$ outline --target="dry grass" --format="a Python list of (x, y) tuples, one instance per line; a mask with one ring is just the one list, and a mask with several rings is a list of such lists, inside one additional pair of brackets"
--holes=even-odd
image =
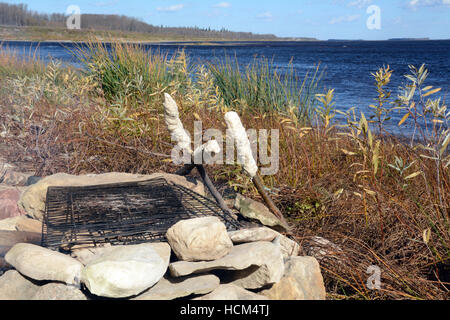
[[(383, 137), (372, 134), (360, 116), (356, 122), (344, 129), (339, 130), (332, 125), (332, 109), (325, 105), (333, 100), (329, 92), (323, 95), (324, 107), (315, 113), (320, 124), (311, 128), (298, 120), (295, 110), (291, 109), (261, 113), (251, 106), (228, 106), (217, 94), (212, 76), (204, 69), (198, 71), (195, 84), (173, 72), (187, 72), (181, 57), (176, 61), (161, 60), (162, 65), (167, 63), (168, 69), (176, 65), (164, 86), (143, 86), (145, 94), (152, 94), (152, 100), (124, 94), (122, 100), (110, 91), (106, 97), (98, 78), (64, 69), (55, 77), (46, 77), (44, 83), (50, 82), (57, 95), (66, 97), (60, 100), (50, 93), (35, 97), (31, 108), (22, 108), (22, 119), (11, 126), (8, 101), (15, 99), (12, 79), (19, 79), (18, 74), (2, 75), (2, 83), (9, 86), (9, 91), (3, 90), (0, 99), (0, 125), (7, 126), (3, 136), (5, 153), (11, 161), (22, 161), (42, 175), (64, 171), (72, 174), (117, 171), (147, 173), (159, 170), (173, 172), (178, 168), (170, 162), (171, 141), (163, 120), (162, 103), (162, 92), (166, 91), (174, 95), (179, 105), (181, 116), (188, 130), (192, 133), (194, 120), (202, 119), (204, 129), (213, 128), (225, 131), (223, 116), (231, 108), (236, 108), (247, 128), (264, 129), (280, 129), (280, 171), (274, 176), (265, 177), (264, 182), (271, 190), (272, 196), (294, 228), (297, 239), (306, 249), (314, 236), (324, 237), (339, 246), (342, 252), (327, 257), (321, 263), (330, 299), (445, 299), (449, 297), (448, 268), (450, 254), (449, 211), (448, 194), (449, 186), (448, 167), (446, 163), (423, 157), (424, 151), (416, 146), (411, 146), (385, 133)], [(239, 167), (221, 166), (215, 165), (207, 169), (219, 184), (226, 182), (238, 190), (258, 200), (257, 193)], [(373, 264), (381, 268), (382, 290), (368, 290), (366, 283), (368, 277), (367, 268)], [(400, 157), (404, 164), (413, 164), (401, 174), (394, 165)], [(67, 74), (77, 81), (63, 82)]]

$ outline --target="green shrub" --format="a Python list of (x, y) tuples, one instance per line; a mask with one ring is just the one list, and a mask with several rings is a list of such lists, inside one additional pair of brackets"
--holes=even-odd
[(296, 109), (297, 117), (302, 123), (309, 123), (314, 110), (315, 100), (315, 95), (319, 90), (322, 74), (319, 70), (319, 65), (312, 74), (308, 72), (302, 81), (298, 76), (291, 61), (287, 67), (287, 71), (283, 73), (274, 66), (273, 62), (263, 57), (254, 59), (252, 63), (243, 68), (237, 59), (233, 60), (228, 57), (222, 62), (210, 63), (209, 68), (214, 76), (220, 95), (226, 105), (239, 109), (246, 107), (253, 109), (258, 112), (270, 112), (275, 111), (282, 112), (286, 112), (292, 108)]

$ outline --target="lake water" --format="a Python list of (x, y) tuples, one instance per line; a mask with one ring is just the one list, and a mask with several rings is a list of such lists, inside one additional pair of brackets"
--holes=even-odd
[[(373, 104), (377, 94), (374, 84), (374, 78), (370, 75), (384, 65), (388, 65), (395, 71), (389, 88), (395, 98), (398, 92), (398, 87), (406, 83), (404, 75), (408, 73), (408, 65), (414, 65), (418, 67), (425, 63), (430, 73), (426, 84), (436, 87), (442, 87), (442, 96), (447, 97), (450, 80), (450, 41), (331, 41), (309, 42), (263, 42), (233, 45), (220, 43), (213, 45), (194, 45), (185, 43), (149, 45), (145, 47), (166, 52), (170, 55), (183, 47), (193, 63), (202, 63), (216, 59), (222, 59), (227, 55), (231, 57), (236, 56), (239, 62), (244, 65), (249, 63), (257, 56), (263, 56), (272, 60), (275, 66), (280, 69), (286, 68), (291, 60), (299, 76), (303, 77), (307, 72), (313, 72), (318, 62), (325, 71), (322, 82), (323, 88), (334, 88), (336, 107), (345, 111), (353, 106), (369, 115), (368, 105)], [(65, 63), (78, 64), (68, 49), (73, 48), (73, 44), (63, 43), (3, 42), (3, 46), (15, 50), (19, 53), (28, 54), (29, 50), (35, 50), (42, 60), (59, 59)], [(398, 134), (396, 124), (401, 118), (402, 114), (393, 114), (392, 119), (387, 125), (391, 130)], [(411, 124), (406, 124), (402, 131), (406, 133), (411, 130)]]

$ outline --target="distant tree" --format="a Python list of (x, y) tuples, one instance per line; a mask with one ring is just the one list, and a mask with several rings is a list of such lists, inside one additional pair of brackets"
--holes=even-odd
[[(81, 16), (81, 28), (91, 30), (110, 30), (132, 32), (147, 33), (157, 35), (167, 35), (202, 38), (215, 38), (235, 40), (267, 39), (276, 38), (274, 35), (263, 35), (246, 32), (233, 32), (223, 28), (218, 31), (210, 28), (190, 27), (173, 27), (155, 26), (144, 22), (139, 19), (122, 15), (83, 14)], [(25, 26), (39, 26), (64, 27), (68, 16), (60, 13), (54, 13), (50, 14), (34, 12), (28, 9), (27, 5), (23, 4), (11, 4), (0, 2), (0, 25)]]

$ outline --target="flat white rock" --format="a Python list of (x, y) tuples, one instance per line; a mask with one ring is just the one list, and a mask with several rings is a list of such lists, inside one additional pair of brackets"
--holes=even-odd
[(82, 271), (81, 279), (90, 292), (98, 296), (112, 298), (123, 298), (137, 295), (156, 284), (164, 275), (167, 269), (170, 257), (170, 248), (168, 244), (164, 243), (160, 244), (156, 247), (150, 243), (145, 244), (124, 246), (117, 246), (109, 248), (89, 262)]
[(157, 284), (139, 296), (134, 300), (172, 300), (178, 298), (186, 297), (193, 294), (206, 294), (216, 289), (220, 284), (220, 279), (213, 275), (200, 275), (186, 278), (177, 278), (177, 279), (166, 277), (162, 278)]
[(8, 252), (5, 257), (5, 260), (17, 270), (24, 275), (35, 280), (46, 280), (63, 282), (69, 284), (78, 285), (80, 282), (80, 275), (83, 265), (75, 259), (67, 255), (32, 244), (19, 243), (13, 246)]
[(45, 301), (52, 300), (66, 301), (75, 300), (87, 300), (87, 298), (78, 288), (74, 286), (70, 286), (59, 283), (50, 283), (40, 287), (39, 288), (36, 293), (30, 300), (47, 300)]
[(242, 229), (234, 231), (230, 231), (228, 234), (234, 244), (262, 241), (272, 241), (276, 238), (279, 233), (269, 228), (265, 227), (255, 227), (257, 228)]
[(284, 262), (280, 247), (269, 242), (254, 242), (235, 246), (228, 255), (218, 260), (205, 262), (191, 262), (181, 261), (170, 264), (169, 267), (171, 274), (176, 277), (189, 275), (195, 273), (202, 273), (214, 270), (243, 270), (235, 274), (233, 283), (245, 288), (258, 288), (278, 282), (282, 277), (284, 273)]
[(299, 244), (278, 232), (274, 230), (267, 227), (255, 227), (257, 228), (242, 229), (235, 231), (230, 231), (228, 234), (230, 238), (234, 244), (238, 244), (251, 242), (266, 241), (272, 241), (278, 245), (279, 245), (284, 258), (287, 258), (291, 256), (296, 256), (300, 253), (300, 248)]

